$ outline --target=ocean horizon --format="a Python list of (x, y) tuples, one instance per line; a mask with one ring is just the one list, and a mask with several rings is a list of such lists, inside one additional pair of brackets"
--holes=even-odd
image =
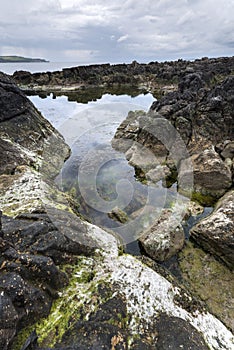
[(64, 68), (69, 68), (78, 66), (83, 65), (89, 65), (93, 63), (86, 63), (88, 64), (77, 62), (17, 62), (13, 63), (0, 63), (0, 71), (7, 74), (11, 75), (16, 71), (22, 70), (32, 72), (30, 73), (45, 72), (49, 71), (49, 72), (61, 70)]
[[(62, 70), (64, 68), (69, 68), (73, 67), (82, 66), (108, 64), (108, 63), (112, 65), (117, 64), (130, 64), (131, 62), (132, 61), (124, 62), (80, 62), (76, 61), (70, 62), (54, 62), (50, 61), (52, 62), (14, 62), (6, 63), (0, 62), (0, 72), (2, 72), (11, 75), (16, 71), (22, 70), (32, 72), (30, 73), (45, 72), (50, 72)], [(151, 61), (155, 61), (160, 62), (164, 62), (167, 60), (163, 60), (155, 58), (156, 59)], [(185, 60), (193, 61), (196, 58), (189, 58)], [(176, 59), (172, 59), (168, 61), (175, 61), (179, 59), (179, 58)], [(138, 62), (143, 64), (146, 63), (150, 63), (148, 62)]]
[(64, 68), (68, 68), (80, 66), (96, 65), (101, 64), (122, 64), (124, 63), (128, 64), (132, 62), (103, 62), (97, 63), (87, 62), (89, 63), (73, 61), (75, 62), (14, 62), (6, 63), (0, 62), (0, 72), (2, 72), (11, 75), (16, 71), (22, 70), (31, 72), (31, 73), (60, 71)]

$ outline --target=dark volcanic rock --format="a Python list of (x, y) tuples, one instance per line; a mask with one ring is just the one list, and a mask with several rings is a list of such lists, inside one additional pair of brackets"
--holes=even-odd
[[(130, 335), (128, 329), (128, 314), (125, 301), (116, 292), (114, 296), (99, 306), (98, 310), (91, 314), (88, 321), (82, 320), (73, 324), (68, 331), (66, 331), (61, 340), (53, 349), (64, 350), (71, 350), (80, 349), (85, 350), (108, 349), (120, 349), (145, 350), (178, 349), (182, 348), (193, 350), (204, 350), (208, 349), (202, 336), (197, 330), (186, 321), (176, 317), (171, 317), (163, 313), (155, 319), (151, 326), (144, 333), (133, 336), (130, 342)], [(100, 294), (111, 292), (105, 286)], [(43, 348), (34, 346), (30, 350), (46, 350)], [(32, 342), (36, 339), (32, 336)]]
[(208, 348), (204, 341), (203, 337), (201, 335), (195, 328), (190, 325), (188, 325), (186, 321), (180, 319), (175, 317), (169, 317), (166, 315), (161, 315), (157, 321), (157, 327), (159, 335), (156, 347), (156, 349), (161, 350), (175, 349), (198, 350), (208, 350)]
[(67, 284), (68, 280), (67, 275), (58, 268), (56, 264), (60, 265), (63, 263), (75, 263), (77, 259), (74, 255), (89, 255), (94, 252), (96, 248), (102, 248), (103, 244), (101, 240), (102, 231), (100, 229), (100, 238), (96, 237), (94, 228), (90, 225), (90, 227), (73, 214), (53, 209), (53, 217), (51, 210), (46, 214), (39, 213), (29, 214), (23, 214), (15, 219), (9, 217), (3, 216), (1, 221), (2, 225), (2, 229), (0, 239), (0, 292), (2, 296), (6, 295), (10, 303), (8, 309), (4, 312), (9, 312), (8, 318), (11, 320), (11, 331), (2, 330), (2, 341), (7, 344), (10, 343), (17, 330), (32, 324), (37, 320), (42, 317), (48, 316), (53, 299), (59, 296), (57, 292)]
[(31, 158), (25, 154), (19, 153), (19, 150), (16, 145), (12, 144), (9, 140), (4, 140), (3, 137), (0, 141), (0, 150), (1, 154), (4, 154), (4, 157), (2, 157), (0, 165), (0, 175), (5, 174), (6, 174), (10, 175), (15, 173), (17, 167), (21, 165), (33, 163), (33, 159), (29, 159)]
[[(154, 103), (151, 108), (151, 111), (155, 111), (170, 121), (175, 127), (178, 122), (178, 118), (184, 118), (185, 121), (191, 125), (192, 134), (185, 140), (189, 148), (194, 154), (202, 150), (203, 150), (211, 145), (215, 145), (219, 142), (233, 137), (233, 120), (234, 116), (233, 112), (234, 102), (234, 76), (230, 76), (220, 84), (212, 88), (205, 87), (207, 88), (200, 87), (200, 84), (193, 85), (194, 82), (193, 75), (189, 74), (184, 77), (180, 83), (178, 91), (173, 93), (168, 94), (160, 100)], [(199, 79), (203, 79), (202, 74)]]
[[(4, 215), (8, 211), (14, 218), (3, 215), (0, 226), (0, 322), (1, 348), (8, 350), (16, 333), (23, 327), (30, 325), (40, 317), (50, 315), (37, 326), (38, 335), (43, 338), (41, 347), (67, 350), (80, 349), (156, 349), (161, 347), (183, 345), (195, 350), (199, 346), (204, 350), (203, 336), (209, 347), (218, 350), (224, 348), (231, 349), (232, 339), (230, 332), (198, 303), (194, 303), (192, 296), (133, 257), (125, 254), (119, 254), (118, 241), (114, 236), (90, 224), (83, 222), (72, 213), (69, 205), (48, 180), (55, 176), (69, 151), (62, 138), (12, 83), (5, 75), (1, 76), (2, 108), (8, 112), (2, 114), (0, 129), (2, 144), (6, 151), (6, 142), (12, 145), (8, 159), (0, 162), (0, 199)], [(68, 82), (72, 75), (78, 81), (85, 79), (97, 82), (105, 69), (111, 74), (121, 67), (121, 72), (111, 77), (108, 82), (120, 82), (129, 67), (125, 64), (113, 69), (109, 64), (104, 66), (95, 66), (91, 70), (86, 67), (65, 71)], [(37, 334), (33, 331), (23, 345), (22, 350), (37, 350)], [(133, 62), (131, 66), (132, 78), (125, 77), (127, 82), (135, 82), (135, 74), (140, 74), (149, 67)], [(42, 84), (46, 82), (61, 83), (59, 74), (36, 75), (36, 79)], [(44, 208), (32, 205), (33, 196), (42, 197), (46, 191), (50, 201)], [(168, 63), (166, 77), (172, 77), (177, 68)], [(170, 333), (165, 341), (164, 323), (177, 338), (173, 340)], [(68, 263), (65, 268), (67, 275), (56, 266), (62, 263)], [(60, 297), (54, 304), (50, 313), (51, 304), (55, 297)], [(11, 112), (9, 104), (12, 99), (15, 105)], [(40, 191), (37, 187), (38, 183), (43, 185)], [(178, 143), (169, 140), (171, 146)]]
[[(26, 219), (15, 219), (7, 217), (0, 212), (0, 292), (1, 324), (0, 328), (1, 340), (1, 349), (7, 349), (17, 331), (21, 328), (34, 323), (38, 318), (47, 316), (50, 310), (52, 301), (57, 294), (57, 291), (67, 284), (67, 276), (57, 268), (53, 259), (53, 253), (50, 258), (32, 247), (39, 237), (45, 235), (52, 230), (57, 230), (43, 215), (33, 216)], [(23, 202), (26, 195), (23, 191), (23, 185), (32, 182), (31, 193), (26, 193), (29, 197), (29, 206), (36, 189), (33, 183), (33, 177), (45, 158), (49, 175), (52, 179), (59, 171), (59, 166), (69, 154), (69, 149), (61, 135), (46, 121), (22, 92), (7, 75), (0, 73), (0, 149), (1, 153), (0, 164), (0, 177), (1, 209), (6, 212), (11, 200), (16, 202), (12, 204), (12, 211)], [(13, 189), (14, 182), (22, 179), (20, 188)], [(27, 180), (21, 178), (26, 172), (31, 173)], [(47, 146), (52, 152), (56, 149), (57, 153), (49, 156)], [(7, 197), (6, 193), (11, 187), (12, 191)], [(57, 152), (60, 145), (61, 150)], [(61, 256), (61, 252), (56, 254)]]
[(10, 298), (6, 295), (2, 289), (1, 288), (0, 297), (0, 337), (1, 335), (0, 340), (1, 349), (5, 350), (8, 349), (8, 346), (10, 342), (14, 336), (16, 332), (16, 328), (15, 326), (18, 321), (18, 315), (16, 311)]
[[(60, 344), (55, 348), (64, 349), (81, 349), (85, 350), (98, 349), (105, 349), (107, 350), (112, 348), (117, 349), (127, 349), (128, 335), (124, 326), (124, 321), (127, 317), (127, 310), (124, 302), (119, 295), (117, 295), (101, 305), (96, 312), (93, 312), (90, 316), (89, 321), (80, 321), (74, 324), (72, 328), (65, 333)], [(99, 292), (103, 295), (103, 290)]]
[[(232, 161), (233, 157), (234, 115), (234, 76), (227, 77), (222, 83), (210, 87), (206, 84), (204, 74), (200, 72), (185, 75), (181, 80), (177, 91), (169, 93), (152, 104), (151, 108), (147, 115), (136, 114), (131, 113), (119, 127), (111, 144), (117, 149), (125, 152), (128, 159), (129, 148), (131, 152), (131, 159), (134, 159), (133, 165), (138, 167), (139, 152), (134, 151), (135, 144), (141, 145), (152, 152), (161, 165), (168, 167), (172, 173), (178, 173), (179, 186), (189, 178), (194, 178), (194, 192), (203, 195), (218, 198), (224, 194), (232, 185), (233, 168)], [(146, 177), (151, 181), (150, 174), (155, 175), (151, 170)], [(176, 132), (178, 132), (181, 140), (177, 141)], [(188, 191), (192, 189), (192, 185), (190, 181)], [(145, 157), (141, 155), (141, 159), (147, 158), (147, 151)], [(152, 164), (153, 171), (156, 165)], [(188, 167), (188, 161), (192, 166)]]
[(0, 279), (0, 287), (4, 294), (9, 297), (17, 313), (17, 320), (19, 323), (18, 328), (22, 328), (33, 323), (34, 323), (35, 319), (48, 315), (51, 305), (51, 297), (44, 291), (42, 289), (32, 285), (30, 282), (26, 282), (20, 275), (14, 272), (6, 272)]
[(68, 258), (68, 254), (78, 254), (90, 255), (99, 245), (91, 235), (87, 226), (81, 219), (70, 213), (52, 208), (48, 209), (48, 214), (27, 214), (21, 215), (14, 219), (4, 216), (2, 220), (3, 222), (3, 237), (13, 245), (17, 251), (25, 251), (31, 254), (42, 254), (50, 257), (58, 264), (64, 261)]
[(189, 90), (191, 94), (192, 93), (195, 92), (195, 93), (200, 89), (205, 87), (205, 81), (202, 79), (201, 74), (197, 73), (193, 73), (185, 75), (184, 79), (181, 80), (178, 85), (178, 88), (181, 93), (183, 93), (187, 90)]
[[(120, 64), (112, 65), (108, 64), (81, 66), (64, 69), (61, 71), (29, 74), (31, 73), (23, 71), (18, 71), (13, 74), (13, 78), (17, 84), (30, 93), (41, 92), (54, 92), (63, 90), (78, 89), (86, 87), (95, 86), (109, 87), (115, 85), (126, 85), (139, 87), (152, 90), (157, 94), (160, 86), (161, 92), (158, 94), (163, 94), (166, 89), (165, 85), (171, 89), (171, 85), (176, 84), (180, 78), (185, 72), (190, 75), (181, 86), (181, 89), (186, 89), (188, 85), (192, 89), (200, 88), (204, 86), (204, 81), (208, 83), (213, 80), (216, 81), (216, 76), (221, 77), (231, 74), (234, 66), (234, 57), (226, 57), (220, 58), (195, 60), (194, 62), (181, 60), (169, 62), (151, 62), (148, 64), (141, 64), (135, 61), (130, 64)], [(203, 76), (203, 79), (200, 78), (200, 72)]]
[[(25, 222), (18, 226), (16, 220), (3, 217), (3, 222), (2, 233), (0, 239), (0, 250), (1, 254), (0, 259), (0, 294), (1, 302), (0, 304), (2, 309), (1, 316), (3, 315), (5, 322), (0, 324), (0, 328), (2, 345), (1, 349), (8, 349), (8, 345), (11, 341), (17, 330), (33, 323), (41, 317), (47, 316), (50, 310), (52, 301), (56, 294), (57, 290), (65, 285), (67, 281), (65, 274), (58, 270), (51, 258), (43, 256), (29, 254), (15, 245), (13, 237), (17, 232), (17, 225), (19, 230), (30, 225)], [(5, 233), (5, 221), (8, 220), (8, 228)], [(9, 219), (11, 223), (11, 230), (9, 226)]]
[[(14, 172), (17, 166), (24, 165), (38, 167), (38, 161), (37, 157), (43, 156), (49, 164), (52, 178), (58, 171), (58, 165), (62, 163), (69, 154), (69, 148), (65, 143), (63, 138), (52, 126), (49, 122), (44, 119), (27, 97), (23, 94), (21, 90), (15, 86), (10, 78), (2, 73), (0, 73), (0, 149), (1, 153), (6, 155), (1, 158), (0, 167), (0, 175), (4, 173), (10, 174)], [(56, 152), (59, 145), (61, 145), (60, 152)], [(48, 149), (50, 149), (50, 158), (48, 155)]]

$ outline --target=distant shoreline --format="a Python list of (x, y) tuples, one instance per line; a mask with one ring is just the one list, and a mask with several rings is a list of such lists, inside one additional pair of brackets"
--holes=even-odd
[(45, 63), (50, 61), (44, 59), (38, 58), (32, 58), (17, 56), (0, 56), (0, 63), (33, 63), (33, 62), (38, 63), (38, 62)]

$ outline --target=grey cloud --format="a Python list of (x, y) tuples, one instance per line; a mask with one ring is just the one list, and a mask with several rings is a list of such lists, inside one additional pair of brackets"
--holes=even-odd
[[(22, 52), (42, 52), (48, 58), (52, 60), (68, 60), (79, 59), (80, 52), (87, 53), (87, 59), (98, 62), (115, 62), (130, 61), (136, 59), (142, 61), (164, 59), (191, 58), (201, 56), (220, 56), (232, 54), (233, 42), (233, 20), (234, 6), (233, 1), (227, 0), (220, 1), (216, 0), (177, 0), (161, 0), (154, 2), (150, 0), (143, 0), (139, 2), (132, 0), (121, 1), (97, 0), (38, 0), (34, 3), (30, 0), (14, 0), (8, 1), (0, 0), (1, 9), (0, 18), (0, 40), (1, 54), (9, 54), (3, 50), (11, 51), (20, 47)], [(72, 57), (77, 53), (77, 57)]]

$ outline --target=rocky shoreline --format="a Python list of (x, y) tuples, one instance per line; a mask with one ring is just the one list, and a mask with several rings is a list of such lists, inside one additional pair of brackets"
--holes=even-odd
[[(14, 73), (14, 80), (27, 92), (56, 92), (57, 87), (72, 86), (76, 88), (84, 83), (98, 85), (105, 84), (106, 71), (110, 71), (109, 77), (115, 75), (116, 83), (150, 86), (152, 80), (144, 80), (142, 73), (156, 75), (153, 71), (147, 72), (147, 66), (160, 67), (163, 81), (160, 86), (161, 93), (165, 82), (178, 79), (173, 92), (167, 94), (154, 104), (146, 115), (132, 112), (117, 131), (113, 145), (126, 152), (126, 157), (147, 181), (157, 182), (161, 172), (168, 180), (181, 182), (180, 176), (187, 179), (185, 157), (177, 162), (169, 157), (171, 148), (167, 149), (147, 132), (147, 123), (157, 120), (158, 115), (169, 121), (180, 134), (188, 149), (195, 172), (194, 178), (196, 198), (203, 202), (220, 199), (211, 215), (200, 222), (191, 230), (191, 236), (205, 251), (185, 245), (179, 259), (185, 282), (179, 281), (149, 257), (136, 258), (122, 252), (121, 243), (115, 235), (84, 221), (74, 212), (70, 198), (55, 187), (54, 179), (70, 151), (62, 137), (40, 114), (22, 92), (7, 75), (0, 74), (0, 147), (2, 155), (0, 162), (0, 205), (2, 211), (0, 233), (1, 265), (0, 274), (0, 346), (2, 350), (99, 349), (177, 349), (181, 348), (197, 350), (208, 349), (233, 349), (233, 315), (231, 311), (232, 293), (233, 241), (234, 232), (233, 207), (233, 124), (234, 80), (231, 76), (233, 69), (233, 58), (205, 59), (193, 62), (193, 73), (189, 62), (165, 63), (163, 76), (163, 64), (140, 65), (134, 62), (129, 72), (135, 78), (138, 71), (142, 82), (120, 80), (122, 74), (130, 69), (128, 65), (70, 69), (50, 74), (46, 73), (38, 75), (22, 72)], [(205, 282), (211, 283), (215, 277), (219, 282), (221, 292), (222, 278), (225, 283), (225, 293), (208, 295), (193, 280), (202, 273), (204, 265), (206, 269)], [(152, 228), (147, 252), (150, 257), (153, 245), (153, 259), (160, 260), (155, 254), (157, 244), (152, 235), (158, 236), (162, 233)], [(150, 156), (142, 162), (140, 146), (150, 149)], [(88, 81), (87, 74), (77, 81), (77, 76), (81, 72), (93, 75), (93, 82)], [(215, 306), (222, 294), (225, 299), (223, 307)], [(195, 266), (195, 261), (202, 261), (192, 271), (189, 258)], [(152, 159), (152, 153), (158, 160), (151, 169)], [(191, 260), (195, 250), (200, 260)], [(168, 254), (167, 243), (161, 255)], [(184, 246), (184, 240), (178, 247), (177, 252)], [(93, 73), (98, 69), (98, 79)], [(168, 222), (166, 212), (163, 221)]]
[(76, 92), (82, 95), (83, 90), (93, 88), (96, 90), (101, 89), (103, 94), (114, 88), (123, 87), (131, 89), (135, 88), (140, 91), (150, 91), (157, 97), (161, 96), (165, 93), (176, 90), (179, 81), (184, 72), (190, 73), (191, 71), (202, 72), (206, 81), (215, 84), (226, 76), (233, 74), (234, 70), (234, 57), (223, 57), (210, 59), (206, 58), (200, 59), (193, 61), (186, 61), (181, 59), (177, 61), (159, 62), (151, 62), (147, 64), (142, 64), (134, 61), (130, 64), (115, 64), (117, 65), (106, 64), (82, 66), (64, 69), (62, 71), (38, 73), (32, 73), (25, 71), (16, 71), (13, 75), (13, 79), (20, 88), (28, 94), (40, 94), (44, 95), (52, 93), (56, 95), (62, 93), (71, 94)]

